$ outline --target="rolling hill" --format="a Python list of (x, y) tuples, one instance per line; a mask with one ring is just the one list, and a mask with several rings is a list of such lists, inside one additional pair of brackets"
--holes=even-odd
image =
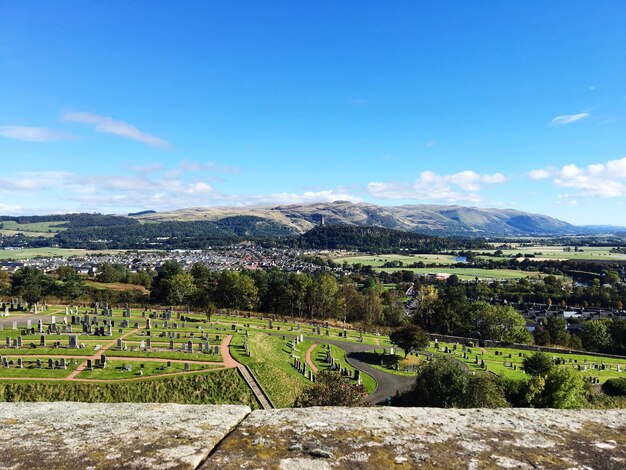
[(494, 209), (448, 205), (423, 205), (379, 206), (368, 203), (355, 203), (344, 201), (336, 201), (331, 203), (299, 204), (274, 206), (218, 207), (192, 208), (166, 212), (145, 214), (135, 217), (141, 221), (218, 221), (229, 218), (247, 216), (268, 220), (277, 225), (281, 225), (293, 233), (303, 233), (320, 224), (323, 216), (325, 224), (338, 224), (381, 227), (398, 230), (438, 235), (467, 236), (530, 236), (567, 235), (597, 233), (597, 228), (576, 226), (548, 216), (509, 209)]

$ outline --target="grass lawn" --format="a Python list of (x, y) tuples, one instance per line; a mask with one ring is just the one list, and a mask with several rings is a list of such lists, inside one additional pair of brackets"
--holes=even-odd
[(233, 337), (230, 348), (231, 354), (240, 362), (247, 365), (252, 371), (257, 379), (276, 407), (281, 408), (293, 406), (296, 399), (311, 382), (293, 368), (290, 349), (280, 336), (272, 336), (262, 333), (252, 333), (249, 337), (249, 347), (252, 357), (244, 356), (244, 335), (237, 335)]
[[(48, 359), (41, 359), (42, 364), (41, 369), (36, 369), (36, 359), (23, 358), (23, 368), (20, 369), (16, 367), (17, 358), (12, 359), (15, 364), (10, 366), (9, 368), (0, 367), (0, 379), (16, 377), (24, 378), (26, 377), (35, 379), (38, 378), (66, 378), (83, 360), (75, 361), (71, 359), (67, 359), (67, 369), (48, 369)], [(61, 356), (56, 356), (55, 360), (59, 360)]]
[[(533, 352), (510, 348), (468, 348), (468, 358), (464, 359), (461, 345), (454, 350), (454, 343), (439, 343), (439, 351), (434, 346), (432, 342), (427, 350), (436, 354), (448, 355), (465, 363), (472, 371), (481, 371), (480, 363), (483, 359), (488, 370), (502, 377), (514, 379), (524, 379), (526, 375), (522, 369), (522, 363), (525, 356), (533, 355)], [(587, 365), (587, 370), (580, 371), (584, 378), (597, 377), (602, 383), (611, 378), (626, 377), (626, 358), (622, 359), (596, 357), (582, 354), (554, 353), (547, 353), (551, 358), (565, 359), (565, 364), (559, 367), (570, 367), (577, 371), (579, 365), (583, 368)], [(603, 362), (607, 366), (605, 370), (596, 369), (594, 365), (600, 366)], [(447, 354), (442, 350), (447, 346), (451, 352)], [(617, 365), (621, 365), (621, 372), (617, 372)], [(479, 364), (474, 364), (477, 355)], [(517, 365), (517, 370), (513, 369), (513, 365)], [(496, 356), (496, 351), (503, 354)], [(505, 361), (511, 365), (505, 366)]]
[(187, 360), (211, 362), (222, 362), (222, 357), (198, 352), (189, 353), (166, 350), (151, 351), (138, 350), (119, 350), (112, 348), (106, 351), (106, 357), (129, 357), (152, 358)]
[[(167, 368), (167, 361), (161, 362), (149, 362), (141, 363), (137, 361), (109, 360), (106, 367), (101, 369), (94, 369), (90, 371), (84, 370), (77, 375), (77, 378), (82, 379), (115, 380), (121, 380), (141, 377), (138, 371), (142, 371), (144, 377), (153, 376), (163, 374), (185, 372), (185, 364), (174, 362)], [(218, 367), (210, 364), (199, 364), (189, 363), (190, 370), (194, 371), (207, 370)], [(133, 369), (129, 371), (124, 368), (125, 364), (129, 366)]]
[[(328, 344), (318, 345), (311, 355), (311, 357), (315, 365), (321, 370), (329, 369), (330, 365), (326, 361), (326, 353)], [(346, 368), (351, 371), (353, 377), (354, 375), (354, 368), (345, 359), (345, 351), (339, 347), (331, 343), (330, 348), (332, 357), (339, 362), (341, 368)], [(361, 383), (365, 388), (369, 394), (374, 393), (378, 385), (375, 379), (369, 375), (361, 371)], [(357, 383), (353, 379), (352, 383)]]

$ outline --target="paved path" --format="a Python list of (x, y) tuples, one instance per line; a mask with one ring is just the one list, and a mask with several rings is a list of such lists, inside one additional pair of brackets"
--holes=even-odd
[(314, 373), (318, 373), (319, 370), (312, 360), (311, 357), (312, 352), (313, 352), (317, 345), (316, 343), (313, 343), (306, 352), (305, 355), (305, 360), (309, 367)]

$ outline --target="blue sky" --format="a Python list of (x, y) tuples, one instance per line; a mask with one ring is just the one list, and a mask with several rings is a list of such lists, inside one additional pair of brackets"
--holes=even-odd
[(626, 225), (626, 1), (425, 2), (161, 1), (0, 1), (0, 213), (17, 214), (80, 211), (119, 213), (145, 209), (166, 210), (192, 206), (274, 204), (340, 200), (363, 201), (386, 205), (428, 203), (513, 208), (552, 215), (574, 223)]

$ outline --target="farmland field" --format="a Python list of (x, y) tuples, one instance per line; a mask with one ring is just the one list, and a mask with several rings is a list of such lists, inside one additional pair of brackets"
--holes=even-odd
[(473, 280), (477, 277), (480, 279), (518, 279), (528, 277), (541, 277), (546, 275), (541, 273), (507, 269), (491, 269), (469, 268), (452, 268), (443, 266), (439, 268), (378, 268), (377, 271), (394, 272), (400, 269), (408, 270), (421, 275), (445, 273), (446, 274), (455, 274), (462, 280)]
[[(611, 261), (626, 261), (626, 254), (616, 253), (611, 253), (611, 247), (582, 247), (576, 252), (572, 246), (570, 251), (564, 251), (565, 246), (533, 246), (529, 247), (523, 247), (501, 250), (504, 257), (517, 257), (518, 254), (527, 255), (527, 254), (534, 255), (535, 259), (565, 260), (588, 260)], [(496, 250), (477, 250), (478, 252), (492, 255)], [(484, 256), (483, 259), (497, 259), (490, 256)]]
[(39, 257), (67, 257), (79, 255), (84, 255), (88, 253), (88, 250), (76, 249), (48, 248), (24, 248), (26, 249), (4, 250), (0, 250), (0, 259), (25, 259)]
[(61, 225), (66, 224), (66, 221), (43, 222), (20, 224), (14, 221), (5, 221), (0, 223), (1, 228), (0, 233), (4, 235), (12, 235), (21, 234), (25, 236), (36, 237), (52, 237), (57, 233), (66, 229), (66, 227), (61, 227)]
[(426, 264), (432, 264), (449, 265), (455, 263), (456, 256), (444, 254), (426, 254), (404, 255), (386, 254), (388, 255), (372, 255), (350, 256), (337, 258), (333, 260), (336, 263), (341, 264), (346, 261), (349, 264), (354, 264), (359, 263), (363, 265), (368, 265), (374, 267), (382, 267), (387, 262), (392, 262), (394, 261), (401, 262), (406, 266), (412, 265), (413, 263), (422, 262)]

